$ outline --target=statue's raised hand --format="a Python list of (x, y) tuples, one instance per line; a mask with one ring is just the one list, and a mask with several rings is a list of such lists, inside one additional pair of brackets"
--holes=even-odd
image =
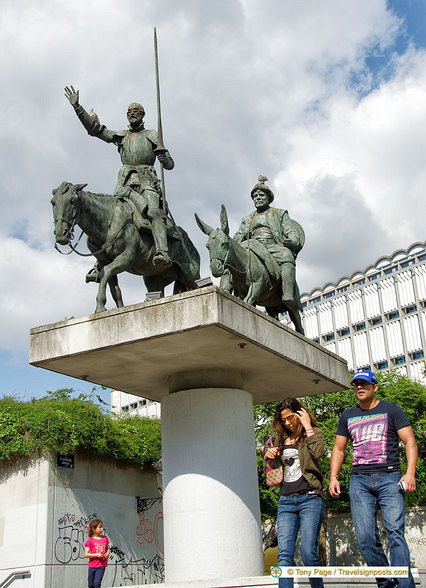
[(67, 98), (72, 106), (75, 107), (79, 105), (79, 91), (74, 89), (73, 86), (68, 87), (67, 85), (64, 89), (66, 98)]

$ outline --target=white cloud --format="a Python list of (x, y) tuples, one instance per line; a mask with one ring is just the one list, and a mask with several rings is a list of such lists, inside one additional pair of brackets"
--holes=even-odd
[(62, 258), (52, 250), (35, 250), (19, 239), (1, 237), (0, 242), (1, 255), (0, 262), (0, 275), (5, 277), (2, 296), (0, 300), (0, 314), (2, 318), (2, 328), (0, 338), (0, 349), (15, 349), (29, 341), (29, 329), (33, 326), (54, 322), (75, 316), (90, 314), (94, 309), (94, 303), (88, 307), (89, 286), (84, 284), (84, 264), (77, 258)]
[[(376, 258), (423, 238), (425, 168), (423, 164), (426, 142), (426, 52), (411, 52), (395, 62), (395, 76), (359, 101), (355, 101), (347, 96), (337, 96), (328, 106), (327, 117), (310, 126), (297, 128), (293, 135), (293, 150), (289, 158), (288, 168), (279, 175), (276, 184), (284, 194), (289, 187), (300, 196), (292, 210), (296, 218), (304, 220), (309, 242), (313, 236), (315, 249), (326, 261), (316, 265), (309, 259), (310, 277), (306, 279), (307, 289), (339, 277), (343, 273), (349, 274), (374, 262)], [(315, 238), (319, 226), (324, 230), (324, 244), (321, 248)], [(300, 264), (303, 268), (305, 258), (302, 252)], [(320, 210), (319, 219), (315, 211)], [(339, 252), (343, 258), (338, 261)]]
[[(96, 286), (83, 283), (90, 262), (73, 256), (61, 257), (52, 248), (51, 190), (62, 181), (88, 182), (90, 191), (112, 192), (120, 163), (115, 148), (87, 136), (62, 93), (65, 83), (80, 89), (82, 105), (94, 109), (109, 128), (124, 128), (126, 107), (133, 99), (144, 103), (148, 127), (156, 128), (156, 114), (153, 57), (153, 25), (158, 28), (164, 136), (177, 164), (166, 176), (167, 197), (174, 217), (187, 230), (202, 255), (202, 274), (209, 272), (205, 239), (192, 218), (195, 210), (212, 226), (218, 226), (220, 203), (226, 203), (232, 229), (251, 208), (250, 191), (260, 173), (267, 175), (276, 194), (275, 205), (285, 207), (305, 228), (308, 241), (298, 260), (300, 289), (305, 291), (368, 265), (378, 257), (422, 238), (422, 222), (426, 112), (426, 66), (424, 52), (411, 49), (393, 62), (394, 74), (371, 91), (372, 74), (365, 66), (365, 56), (375, 48), (390, 48), (402, 24), (387, 8), (385, 0), (329, 1), (320, 5), (315, 0), (223, 0), (208, 4), (193, 0), (129, 0), (124, 4), (114, 0), (15, 2), (7, 0), (2, 5), (0, 66), (2, 70), (0, 125), (0, 183), (3, 210), (0, 219), (1, 273), (9, 291), (1, 300), (0, 313), (5, 326), (1, 342), (2, 348), (27, 346), (29, 327), (94, 310)], [(141, 278), (123, 277), (121, 281), (126, 304), (145, 299)]]

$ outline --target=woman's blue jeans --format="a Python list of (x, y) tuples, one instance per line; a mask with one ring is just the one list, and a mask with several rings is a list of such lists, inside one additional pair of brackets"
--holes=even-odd
[[(368, 566), (379, 566), (388, 567), (389, 563), (382, 546), (377, 525), (377, 511), (380, 506), (389, 541), (391, 566), (410, 566), (409, 550), (404, 535), (405, 513), (405, 503), (404, 492), (398, 484), (401, 477), (400, 471), (392, 473), (352, 474), (350, 482), (350, 495), (352, 519), (359, 548)], [(398, 578), (398, 588), (415, 588), (414, 580), (410, 571), (410, 578)], [(393, 579), (377, 579), (377, 583), (380, 588), (389, 588), (395, 585)]]
[[(301, 553), (304, 566), (319, 566), (318, 547), (319, 534), (321, 525), (324, 518), (324, 502), (322, 496), (314, 494), (296, 496), (281, 496), (278, 503), (277, 526), (278, 550), (278, 565), (284, 567), (295, 566), (294, 555), (297, 535), (300, 527), (301, 537)], [(293, 588), (293, 578), (279, 578), (279, 588)], [(322, 578), (310, 579), (311, 588), (323, 588)]]

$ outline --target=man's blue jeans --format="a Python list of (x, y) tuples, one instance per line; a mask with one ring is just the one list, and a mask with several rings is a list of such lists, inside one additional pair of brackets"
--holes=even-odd
[[(324, 502), (322, 496), (313, 494), (294, 496), (281, 496), (278, 504), (277, 523), (278, 553), (278, 566), (295, 566), (294, 555), (297, 535), (300, 527), (301, 537), (301, 553), (304, 566), (319, 566), (318, 547), (318, 541), (321, 524), (324, 518)], [(279, 578), (279, 588), (293, 588), (293, 578)], [(310, 579), (311, 588), (323, 588), (322, 578)]]
[[(410, 566), (410, 555), (404, 535), (405, 513), (405, 506), (404, 491), (397, 485), (401, 477), (401, 472), (388, 473), (357, 474), (351, 476), (350, 485), (350, 495), (352, 518), (359, 548), (368, 566), (390, 566), (382, 546), (377, 525), (377, 510), (380, 506), (389, 541), (391, 566)], [(403, 588), (414, 588), (415, 584), (410, 571), (410, 578), (398, 579), (398, 587)], [(389, 588), (395, 585), (394, 579), (377, 579), (377, 583), (380, 588)]]

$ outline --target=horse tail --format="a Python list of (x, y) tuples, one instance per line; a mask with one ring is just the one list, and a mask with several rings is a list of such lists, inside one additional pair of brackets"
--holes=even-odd
[(177, 228), (182, 238), (181, 243), (183, 252), (184, 262), (180, 264), (183, 273), (188, 284), (191, 288), (195, 287), (195, 280), (200, 279), (200, 255), (186, 232), (182, 227), (178, 226)]

